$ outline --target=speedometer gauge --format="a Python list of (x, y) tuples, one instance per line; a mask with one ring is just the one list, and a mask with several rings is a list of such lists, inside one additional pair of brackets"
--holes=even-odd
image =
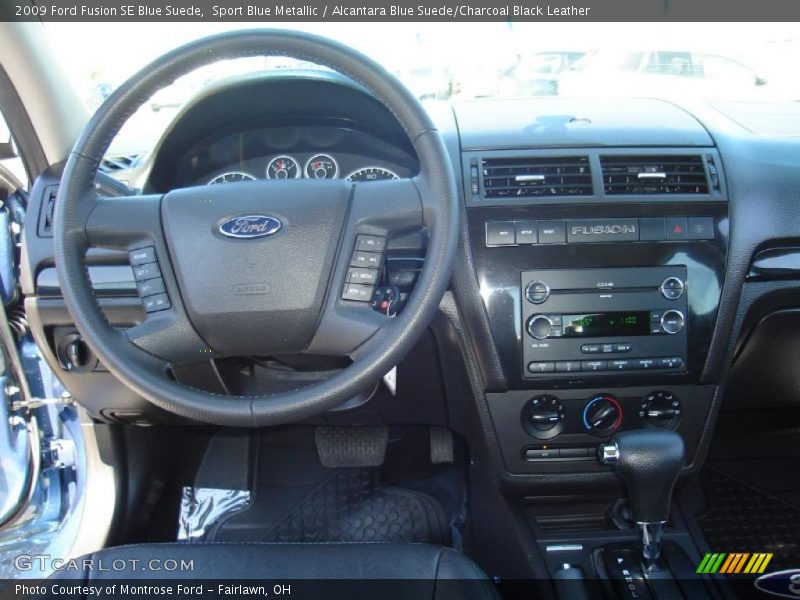
[(266, 177), (270, 179), (288, 179), (299, 178), (301, 174), (299, 163), (293, 157), (286, 155), (274, 157), (269, 163), (266, 170)]
[(346, 179), (351, 182), (371, 181), (382, 180), (399, 179), (399, 176), (391, 170), (380, 167), (366, 167), (357, 170), (348, 175)]
[(309, 159), (305, 166), (305, 174), (308, 179), (333, 179), (337, 177), (338, 173), (338, 164), (332, 156), (325, 154), (318, 154)]
[(253, 181), (257, 178), (247, 173), (235, 171), (233, 172), (227, 172), (216, 176), (209, 181), (208, 185), (224, 183), (240, 182), (245, 181)]

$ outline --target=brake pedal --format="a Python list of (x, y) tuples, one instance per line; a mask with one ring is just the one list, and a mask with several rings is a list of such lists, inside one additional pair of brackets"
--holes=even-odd
[(315, 442), (318, 456), (322, 466), (329, 468), (354, 467), (373, 467), (382, 465), (384, 461), (389, 437), (388, 427), (382, 426), (336, 427), (329, 426), (320, 426), (315, 429)]

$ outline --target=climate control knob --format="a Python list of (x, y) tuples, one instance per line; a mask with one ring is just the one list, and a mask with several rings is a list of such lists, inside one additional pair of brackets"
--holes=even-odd
[(648, 395), (643, 401), (640, 408), (639, 415), (645, 424), (656, 427), (667, 428), (674, 428), (677, 424), (680, 418), (681, 410), (681, 405), (679, 399), (673, 393), (666, 391), (655, 391)]
[(532, 397), (527, 403), (522, 412), (522, 426), (530, 435), (539, 439), (550, 439), (558, 435), (562, 431), (565, 414), (563, 406), (557, 397), (547, 394)]
[(533, 337), (540, 340), (549, 337), (553, 330), (553, 324), (551, 319), (545, 315), (534, 315), (527, 321), (527, 332)]
[(602, 437), (608, 436), (617, 430), (621, 424), (623, 416), (623, 410), (619, 401), (614, 397), (608, 394), (598, 394), (590, 399), (585, 406), (583, 412), (583, 422), (584, 426), (589, 433)]

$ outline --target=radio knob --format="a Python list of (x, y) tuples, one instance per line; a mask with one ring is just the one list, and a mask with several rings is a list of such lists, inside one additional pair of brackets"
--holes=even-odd
[(533, 337), (540, 340), (549, 337), (553, 329), (553, 324), (550, 318), (545, 315), (534, 315), (528, 320), (527, 327), (528, 333)]
[(525, 292), (526, 299), (533, 304), (542, 304), (549, 298), (550, 292), (550, 288), (546, 283), (537, 280), (529, 283), (526, 287)]
[(662, 330), (668, 334), (673, 335), (679, 333), (683, 328), (685, 324), (684, 314), (677, 310), (672, 309), (664, 312), (660, 320)]
[(660, 286), (660, 291), (663, 297), (670, 300), (677, 300), (683, 295), (685, 287), (684, 282), (677, 277), (672, 276), (665, 279)]

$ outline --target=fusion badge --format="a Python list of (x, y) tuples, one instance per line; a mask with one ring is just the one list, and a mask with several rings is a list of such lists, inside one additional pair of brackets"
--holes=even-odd
[(230, 218), (222, 222), (219, 226), (220, 233), (228, 237), (244, 239), (262, 237), (272, 235), (278, 232), (282, 226), (282, 222), (278, 219), (274, 217), (263, 215), (245, 215)]

